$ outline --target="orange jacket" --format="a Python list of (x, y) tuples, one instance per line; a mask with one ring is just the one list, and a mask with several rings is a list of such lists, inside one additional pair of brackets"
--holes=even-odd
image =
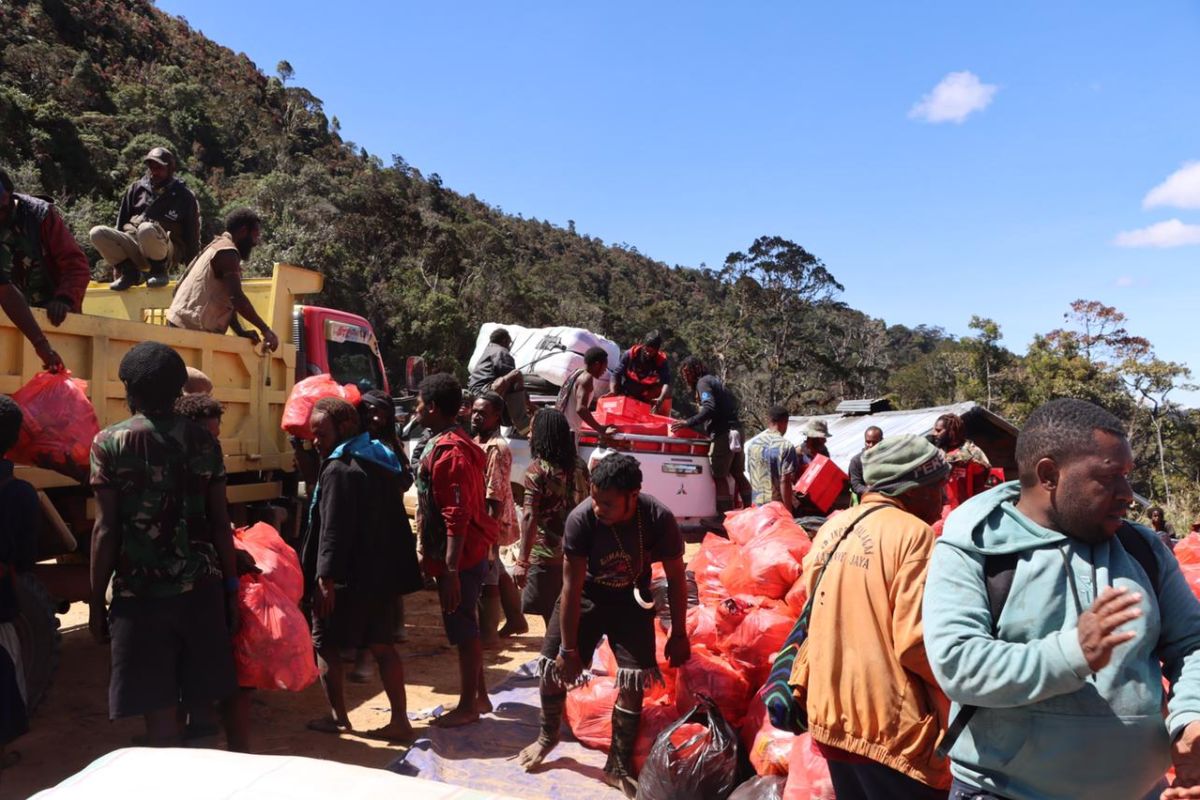
[[(931, 528), (890, 498), (869, 492), (860, 505), (827, 521), (815, 535), (813, 547), (804, 559), (804, 578), (810, 596), (820, 563), (829, 562), (821, 579), (811, 615), (807, 639), (797, 655), (791, 681), (800, 702), (804, 701), (814, 741), (866, 757), (931, 786), (944, 789), (950, 785), (949, 763), (935, 754), (935, 746), (946, 724), (948, 702), (936, 684), (923, 645), (922, 596), (935, 536)], [(868, 515), (833, 552), (833, 545), (868, 506), (882, 503), (891, 506)]]

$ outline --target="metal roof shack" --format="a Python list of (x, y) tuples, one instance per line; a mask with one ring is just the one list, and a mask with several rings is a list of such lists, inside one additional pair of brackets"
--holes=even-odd
[[(790, 417), (785, 437), (798, 446), (804, 441), (803, 429), (810, 420), (822, 420), (827, 424), (830, 434), (826, 443), (833, 461), (843, 470), (847, 470), (851, 459), (864, 448), (864, 432), (868, 427), (876, 426), (882, 429), (884, 438), (906, 434), (924, 436), (931, 433), (936, 420), (944, 414), (953, 413), (963, 417), (967, 437), (983, 449), (994, 467), (1002, 467), (1009, 479), (1016, 478), (1015, 446), (1018, 429), (1012, 423), (972, 401), (949, 405), (902, 411), (879, 411), (862, 413), (856, 404), (845, 408), (858, 413)], [(863, 401), (865, 410), (871, 407), (870, 401)]]

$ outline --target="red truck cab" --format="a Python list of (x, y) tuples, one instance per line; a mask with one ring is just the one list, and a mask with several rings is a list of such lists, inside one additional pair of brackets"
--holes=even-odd
[(293, 312), (293, 341), (297, 348), (296, 381), (313, 375), (329, 373), (338, 384), (353, 383), (363, 392), (379, 388), (390, 395), (390, 388), (376, 337), (371, 325), (364, 317), (346, 312), (317, 306), (295, 305)]

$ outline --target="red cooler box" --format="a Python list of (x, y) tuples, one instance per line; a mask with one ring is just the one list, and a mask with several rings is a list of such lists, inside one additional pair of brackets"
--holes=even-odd
[(848, 476), (833, 462), (829, 458), (818, 454), (811, 461), (794, 486), (794, 491), (798, 494), (803, 494), (815, 505), (824, 512), (828, 512), (836, 500), (848, 483)]

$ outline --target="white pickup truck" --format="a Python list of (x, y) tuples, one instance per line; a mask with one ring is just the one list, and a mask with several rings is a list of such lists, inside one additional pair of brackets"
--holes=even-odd
[[(720, 529), (720, 519), (716, 509), (716, 493), (708, 456), (710, 440), (701, 438), (684, 438), (616, 433), (607, 447), (599, 447), (595, 434), (583, 433), (579, 442), (579, 456), (592, 468), (596, 462), (613, 452), (627, 452), (639, 461), (643, 475), (643, 491), (664, 503), (675, 515), (683, 532), (695, 535), (709, 529)], [(501, 431), (513, 454), (511, 480), (518, 505), (523, 494), (523, 477), (530, 462), (529, 440), (511, 437), (506, 427)], [(404, 430), (405, 449), (410, 455), (422, 431), (414, 419)], [(416, 506), (415, 487), (406, 497), (406, 504), (411, 514)], [(552, 398), (533, 397), (535, 403)]]

